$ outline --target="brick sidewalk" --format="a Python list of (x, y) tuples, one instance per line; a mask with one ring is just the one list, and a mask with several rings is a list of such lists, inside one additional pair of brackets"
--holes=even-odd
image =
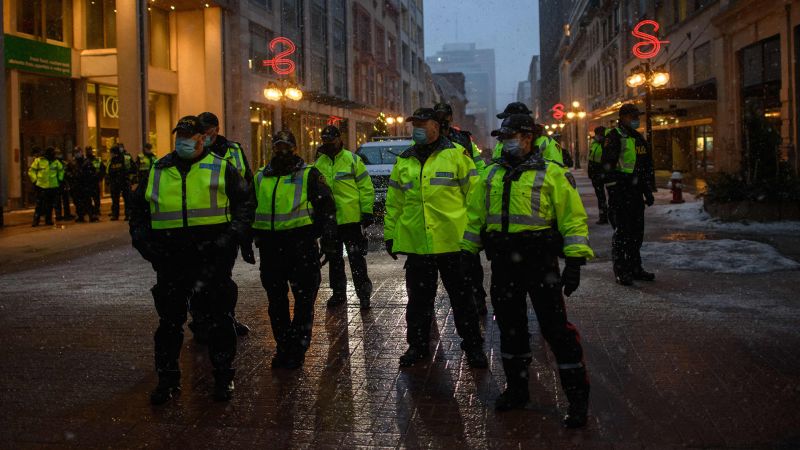
[[(237, 317), (252, 327), (253, 333), (240, 341), (236, 395), (230, 404), (217, 404), (209, 397), (213, 381), (205, 347), (194, 345), (188, 332), (181, 360), (184, 392), (179, 400), (157, 409), (148, 405), (148, 392), (157, 382), (152, 366), (152, 334), (157, 322), (148, 290), (154, 279), (153, 271), (127, 245), (77, 256), (72, 259), (0, 275), (0, 341), (0, 448), (283, 448), (427, 447), (432, 448), (555, 448), (680, 447), (797, 448), (800, 444), (800, 353), (800, 304), (795, 300), (800, 271), (755, 275), (725, 275), (661, 269), (656, 261), (645, 261), (657, 271), (658, 282), (623, 289), (612, 283), (607, 258), (608, 228), (592, 228), (592, 241), (601, 258), (585, 267), (581, 287), (567, 302), (570, 318), (581, 332), (593, 387), (590, 423), (586, 430), (566, 431), (558, 423), (566, 403), (558, 385), (554, 359), (544, 345), (531, 314), (534, 359), (531, 375), (532, 405), (526, 410), (497, 415), (491, 405), (503, 386), (498, 330), (490, 315), (483, 323), (492, 364), (489, 370), (469, 370), (460, 350), (446, 296), (441, 290), (437, 303), (433, 361), (421, 367), (400, 371), (396, 361), (405, 348), (405, 292), (401, 264), (376, 251), (368, 256), (375, 289), (372, 310), (361, 314), (351, 291), (351, 306), (330, 311), (323, 304), (329, 293), (325, 275), (317, 304), (313, 343), (304, 368), (298, 372), (272, 371), (268, 365), (275, 346), (270, 332), (265, 296), (255, 267), (238, 263), (233, 277), (241, 288)], [(124, 228), (109, 229), (124, 239)]]

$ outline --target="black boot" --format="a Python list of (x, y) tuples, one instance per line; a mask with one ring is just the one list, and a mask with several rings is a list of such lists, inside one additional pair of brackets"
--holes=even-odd
[(158, 372), (159, 378), (159, 382), (156, 388), (150, 393), (150, 401), (152, 405), (160, 405), (165, 403), (171, 399), (179, 396), (181, 391), (180, 384), (180, 370), (163, 370)]
[(485, 353), (482, 348), (480, 344), (469, 346), (462, 342), (460, 346), (464, 352), (467, 358), (468, 365), (472, 368), (488, 368), (488, 360)]
[(488, 313), (488, 311), (485, 298), (477, 297), (476, 297), (475, 301), (476, 303), (477, 311), (480, 316), (486, 316)]
[(634, 284), (633, 281), (633, 277), (630, 273), (626, 272), (620, 272), (615, 275), (616, 281), (619, 284), (625, 286), (630, 286)]
[(638, 267), (638, 268), (634, 270), (632, 274), (632, 278), (636, 280), (647, 281), (655, 281), (655, 274), (650, 272), (645, 271), (642, 267)]
[(495, 409), (498, 411), (506, 411), (516, 409), (523, 409), (529, 400), (528, 382), (529, 378), (528, 365), (531, 359), (523, 358), (502, 358), (503, 367), (507, 380), (507, 385), (506, 390), (495, 400)]
[(233, 321), (237, 336), (240, 337), (246, 336), (250, 333), (250, 328), (246, 325), (240, 322), (234, 318)]
[(608, 219), (607, 214), (603, 213), (601, 213), (597, 222), (595, 223), (599, 225), (608, 224)]
[(573, 369), (563, 369), (559, 370), (562, 386), (569, 403), (568, 413), (564, 418), (562, 423), (567, 428), (577, 428), (584, 427), (587, 423), (588, 407), (590, 387), (585, 367)]
[(339, 294), (335, 293), (328, 299), (327, 303), (327, 307), (333, 307), (341, 305), (345, 303), (347, 299), (346, 294)]
[(234, 384), (233, 380), (235, 373), (235, 369), (229, 369), (215, 369), (214, 372), (215, 383), (213, 395), (215, 401), (228, 401), (232, 398), (234, 390)]
[(410, 346), (406, 351), (399, 359), (399, 363), (400, 367), (410, 367), (429, 356), (429, 351), (426, 347), (422, 347)]

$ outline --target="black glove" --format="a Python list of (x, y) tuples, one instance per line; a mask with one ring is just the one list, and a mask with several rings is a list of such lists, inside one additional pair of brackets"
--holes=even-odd
[(332, 259), (336, 256), (340, 249), (340, 243), (334, 236), (320, 238), (320, 263), (323, 267), (328, 261)]
[(648, 189), (644, 193), (645, 204), (649, 207), (653, 205), (654, 203), (654, 197), (652, 192)]
[(241, 255), (244, 261), (250, 264), (255, 264), (256, 262), (253, 248), (253, 244), (251, 239), (247, 239), (240, 243), (240, 247)]
[(567, 257), (565, 266), (562, 273), (561, 280), (562, 282), (564, 295), (568, 297), (574, 292), (576, 291), (580, 283), (580, 266), (585, 264), (585, 259), (581, 258)]
[(396, 253), (393, 253), (392, 249), (393, 247), (393, 241), (394, 240), (390, 239), (386, 241), (385, 240), (385, 245), (387, 253), (395, 260), (397, 260), (398, 259)]
[(361, 216), (361, 225), (366, 228), (375, 223), (375, 218), (373, 214), (366, 213), (362, 213)]

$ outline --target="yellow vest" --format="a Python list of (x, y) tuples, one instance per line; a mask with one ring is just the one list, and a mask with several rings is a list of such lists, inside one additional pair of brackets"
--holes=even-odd
[(228, 162), (210, 152), (206, 156), (191, 166), (185, 178), (175, 166), (160, 169), (157, 163), (150, 172), (145, 197), (150, 202), (151, 224), (153, 229), (166, 229), (219, 224), (230, 222), (227, 212), (229, 201), (226, 193), (225, 176)]
[(308, 178), (311, 167), (305, 166), (288, 175), (276, 176), (266, 176), (262, 167), (254, 177), (257, 203), (253, 228), (261, 230), (276, 231), (283, 231), (297, 228), (313, 224), (313, 208), (307, 196)]
[(52, 188), (58, 188), (63, 180), (64, 176), (64, 169), (62, 163), (56, 159), (51, 162), (43, 157), (37, 157), (34, 161), (29, 169), (28, 174), (31, 181), (37, 187), (45, 189)]
[(242, 177), (245, 177), (246, 172), (246, 168), (242, 154), (243, 150), (241, 148), (238, 143), (229, 141), (228, 149), (226, 153), (225, 158), (232, 162)]
[(618, 159), (616, 171), (629, 174), (633, 172), (635, 167), (636, 159), (635, 139), (627, 135), (623, 130), (624, 129), (617, 127), (619, 128), (610, 129), (606, 130), (606, 137), (613, 131), (615, 130), (620, 134), (622, 146)]

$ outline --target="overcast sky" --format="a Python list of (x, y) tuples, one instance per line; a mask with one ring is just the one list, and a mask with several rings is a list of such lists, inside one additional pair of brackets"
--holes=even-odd
[(538, 0), (424, 0), (425, 38), (425, 47), (426, 57), (434, 54), (442, 48), (443, 44), (459, 42), (468, 43), (476, 43), (478, 48), (491, 48), (495, 50), (497, 106), (500, 110), (508, 103), (515, 100), (517, 86), (518, 82), (526, 79), (531, 56), (539, 53)]

